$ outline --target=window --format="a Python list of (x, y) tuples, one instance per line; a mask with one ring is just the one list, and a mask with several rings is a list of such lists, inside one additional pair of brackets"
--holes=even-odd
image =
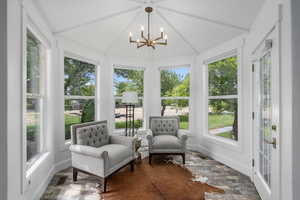
[(96, 66), (92, 64), (71, 58), (65, 56), (64, 61), (64, 89), (65, 101), (64, 105), (65, 135), (65, 140), (71, 139), (70, 130), (71, 125), (81, 123), (93, 121), (95, 120), (95, 98), (96, 76)]
[(34, 160), (33, 158), (42, 152), (43, 126), (43, 107), (45, 88), (45, 80), (44, 74), (46, 66), (46, 49), (33, 33), (29, 30), (27, 30), (26, 37), (26, 106), (25, 115), (26, 135), (26, 149), (27, 154), (26, 161), (29, 163)]
[(166, 69), (160, 70), (161, 82), (161, 116), (180, 116), (180, 129), (189, 129), (189, 107), (190, 85), (190, 67), (175, 67), (177, 68)]
[(233, 56), (224, 59), (213, 62), (208, 64), (208, 124), (209, 134), (233, 140), (238, 140), (238, 69), (237, 56)]
[(144, 70), (138, 69), (115, 68), (114, 71), (114, 89), (113, 89), (115, 100), (115, 128), (118, 129), (125, 129), (125, 117), (126, 111), (125, 107), (122, 103), (122, 94), (127, 91), (134, 91), (138, 93), (139, 103), (135, 107), (135, 118), (134, 125), (135, 123), (135, 128), (139, 128), (143, 127), (144, 116), (143, 111), (143, 103), (144, 81)]

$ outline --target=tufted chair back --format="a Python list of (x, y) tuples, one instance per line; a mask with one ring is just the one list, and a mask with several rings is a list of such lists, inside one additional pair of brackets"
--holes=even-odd
[(164, 135), (172, 135), (177, 136), (177, 131), (178, 133), (180, 119), (176, 116), (170, 116), (166, 117), (150, 117), (150, 128), (153, 134), (153, 136)]
[(100, 147), (109, 143), (109, 138), (107, 125), (107, 121), (97, 121), (95, 122), (91, 122), (74, 125), (71, 126), (71, 132), (72, 144), (85, 145), (95, 147)]

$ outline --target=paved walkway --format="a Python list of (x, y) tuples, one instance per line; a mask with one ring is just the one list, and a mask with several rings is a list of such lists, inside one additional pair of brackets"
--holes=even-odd
[(221, 133), (233, 131), (231, 130), (233, 129), (232, 126), (227, 126), (229, 127), (226, 127), (214, 129), (209, 130), (209, 133), (215, 135), (217, 135)]

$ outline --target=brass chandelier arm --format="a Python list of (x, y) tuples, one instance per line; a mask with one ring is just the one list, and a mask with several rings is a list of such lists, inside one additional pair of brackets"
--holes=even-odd
[(155, 42), (155, 44), (162, 45), (167, 45), (167, 42)]
[(157, 37), (157, 38), (152, 41), (155, 41), (162, 40), (164, 38), (162, 37)]
[(146, 43), (142, 43), (140, 46), (138, 42), (137, 44), (137, 48), (140, 48), (146, 45)]

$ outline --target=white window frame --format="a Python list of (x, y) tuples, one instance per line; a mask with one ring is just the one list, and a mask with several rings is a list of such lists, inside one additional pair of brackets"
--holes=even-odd
[[(159, 67), (159, 73), (160, 71), (159, 77), (160, 75), (159, 81), (160, 79), (159, 83), (160, 87), (159, 86), (160, 92), (160, 110), (161, 112), (162, 100), (188, 100), (189, 118), (188, 124), (189, 123), (188, 129), (180, 129), (182, 130), (190, 132), (191, 128), (191, 120), (190, 116), (191, 112), (191, 71), (192, 69), (190, 64), (184, 64), (182, 65), (177, 65), (163, 66)], [(188, 98), (187, 96), (183, 97), (162, 97), (161, 94), (161, 71), (164, 70), (168, 70), (177, 69), (180, 68), (189, 68), (190, 80), (190, 95)]]
[[(22, 93), (21, 91), (22, 101), (21, 107), (22, 113), (22, 144), (21, 153), (22, 173), (21, 192), (24, 193), (30, 183), (31, 176), (32, 174), (46, 157), (49, 153), (45, 142), (47, 134), (47, 82), (47, 75), (49, 68), (51, 64), (51, 44), (47, 38), (26, 12), (24, 8), (22, 8), (22, 73)], [(44, 48), (45, 58), (44, 65), (41, 72), (42, 82), (40, 88), (40, 94), (27, 94), (27, 34), (28, 30), (36, 37)], [(27, 126), (26, 122), (27, 102), (27, 97), (37, 98), (40, 99), (40, 152), (27, 162)]]
[[(242, 129), (242, 125), (241, 120), (242, 120), (241, 101), (241, 90), (242, 84), (241, 86), (242, 64), (242, 48), (235, 48), (235, 49), (227, 51), (224, 53), (211, 58), (205, 60), (203, 64), (204, 74), (204, 82), (203, 86), (204, 96), (204, 109), (203, 116), (204, 114), (203, 120), (204, 118), (203, 125), (203, 135), (204, 139), (223, 147), (228, 148), (234, 151), (241, 152), (242, 150), (242, 146), (243, 136), (241, 133)], [(209, 133), (208, 122), (209, 99), (237, 99), (238, 107), (238, 141), (219, 136), (215, 136)], [(228, 58), (235, 56), (237, 57), (237, 82), (238, 80), (237, 94), (235, 95), (208, 96), (209, 89), (208, 88), (209, 86), (208, 81), (209, 77), (208, 70), (208, 66), (209, 64)]]
[[(22, 108), (23, 114), (23, 125), (22, 125), (24, 145), (24, 152), (23, 156), (26, 164), (25, 165), (26, 171), (28, 171), (41, 156), (42, 154), (46, 152), (45, 142), (46, 130), (46, 125), (45, 123), (46, 119), (46, 115), (45, 110), (46, 106), (45, 101), (46, 101), (47, 85), (46, 75), (47, 69), (49, 65), (49, 56), (50, 47), (48, 43), (44, 39), (44, 38), (34, 26), (28, 21), (26, 26), (24, 26), (23, 47), (23, 68), (22, 72), (23, 76), (23, 104)], [(27, 93), (27, 54), (26, 56), (27, 50), (27, 32), (30, 31), (39, 41), (44, 50), (45, 55), (45, 62), (44, 62), (40, 72), (41, 76), (40, 87), (40, 94), (31, 93)], [(37, 99), (40, 104), (40, 142), (39, 140), (40, 145), (39, 152), (34, 157), (27, 161), (27, 140), (26, 136), (27, 130), (26, 118), (27, 108), (27, 98), (33, 99)]]
[[(68, 58), (91, 64), (95, 66), (95, 89), (94, 96), (89, 96), (71, 95), (64, 95), (64, 108), (65, 108), (65, 100), (89, 100), (93, 99), (94, 100), (95, 110), (94, 115), (95, 113), (95, 120), (98, 120), (98, 116), (97, 112), (98, 108), (98, 104), (97, 100), (98, 94), (99, 73), (100, 67), (97, 61), (94, 61), (81, 56), (75, 54), (65, 50), (63, 58), (63, 64), (66, 57), (67, 58)], [(70, 139), (65, 139), (66, 146), (67, 145), (69, 145), (71, 141), (71, 137)], [(64, 117), (64, 129), (63, 127), (64, 133), (64, 139), (66, 134), (65, 129), (65, 115)], [(64, 69), (64, 73), (65, 75), (65, 71)], [(65, 109), (64, 109), (64, 113), (65, 113)]]
[[(145, 73), (146, 69), (143, 67), (130, 66), (124, 65), (120, 65), (114, 64), (113, 67), (113, 75), (114, 77), (114, 70), (117, 69), (134, 70), (143, 71), (143, 84), (144, 82), (143, 89), (143, 97), (138, 97), (138, 100), (142, 100), (143, 107), (143, 126), (140, 128), (145, 129), (145, 110), (144, 100), (145, 90)], [(113, 100), (114, 98), (113, 107), (113, 128), (114, 132), (118, 132), (124, 130), (122, 129), (118, 129), (116, 128), (115, 113), (116, 106), (115, 105), (116, 100), (121, 100), (122, 98), (122, 96), (116, 96), (113, 94)], [(111, 78), (113, 79), (113, 77)], [(111, 91), (113, 92), (113, 90)]]

